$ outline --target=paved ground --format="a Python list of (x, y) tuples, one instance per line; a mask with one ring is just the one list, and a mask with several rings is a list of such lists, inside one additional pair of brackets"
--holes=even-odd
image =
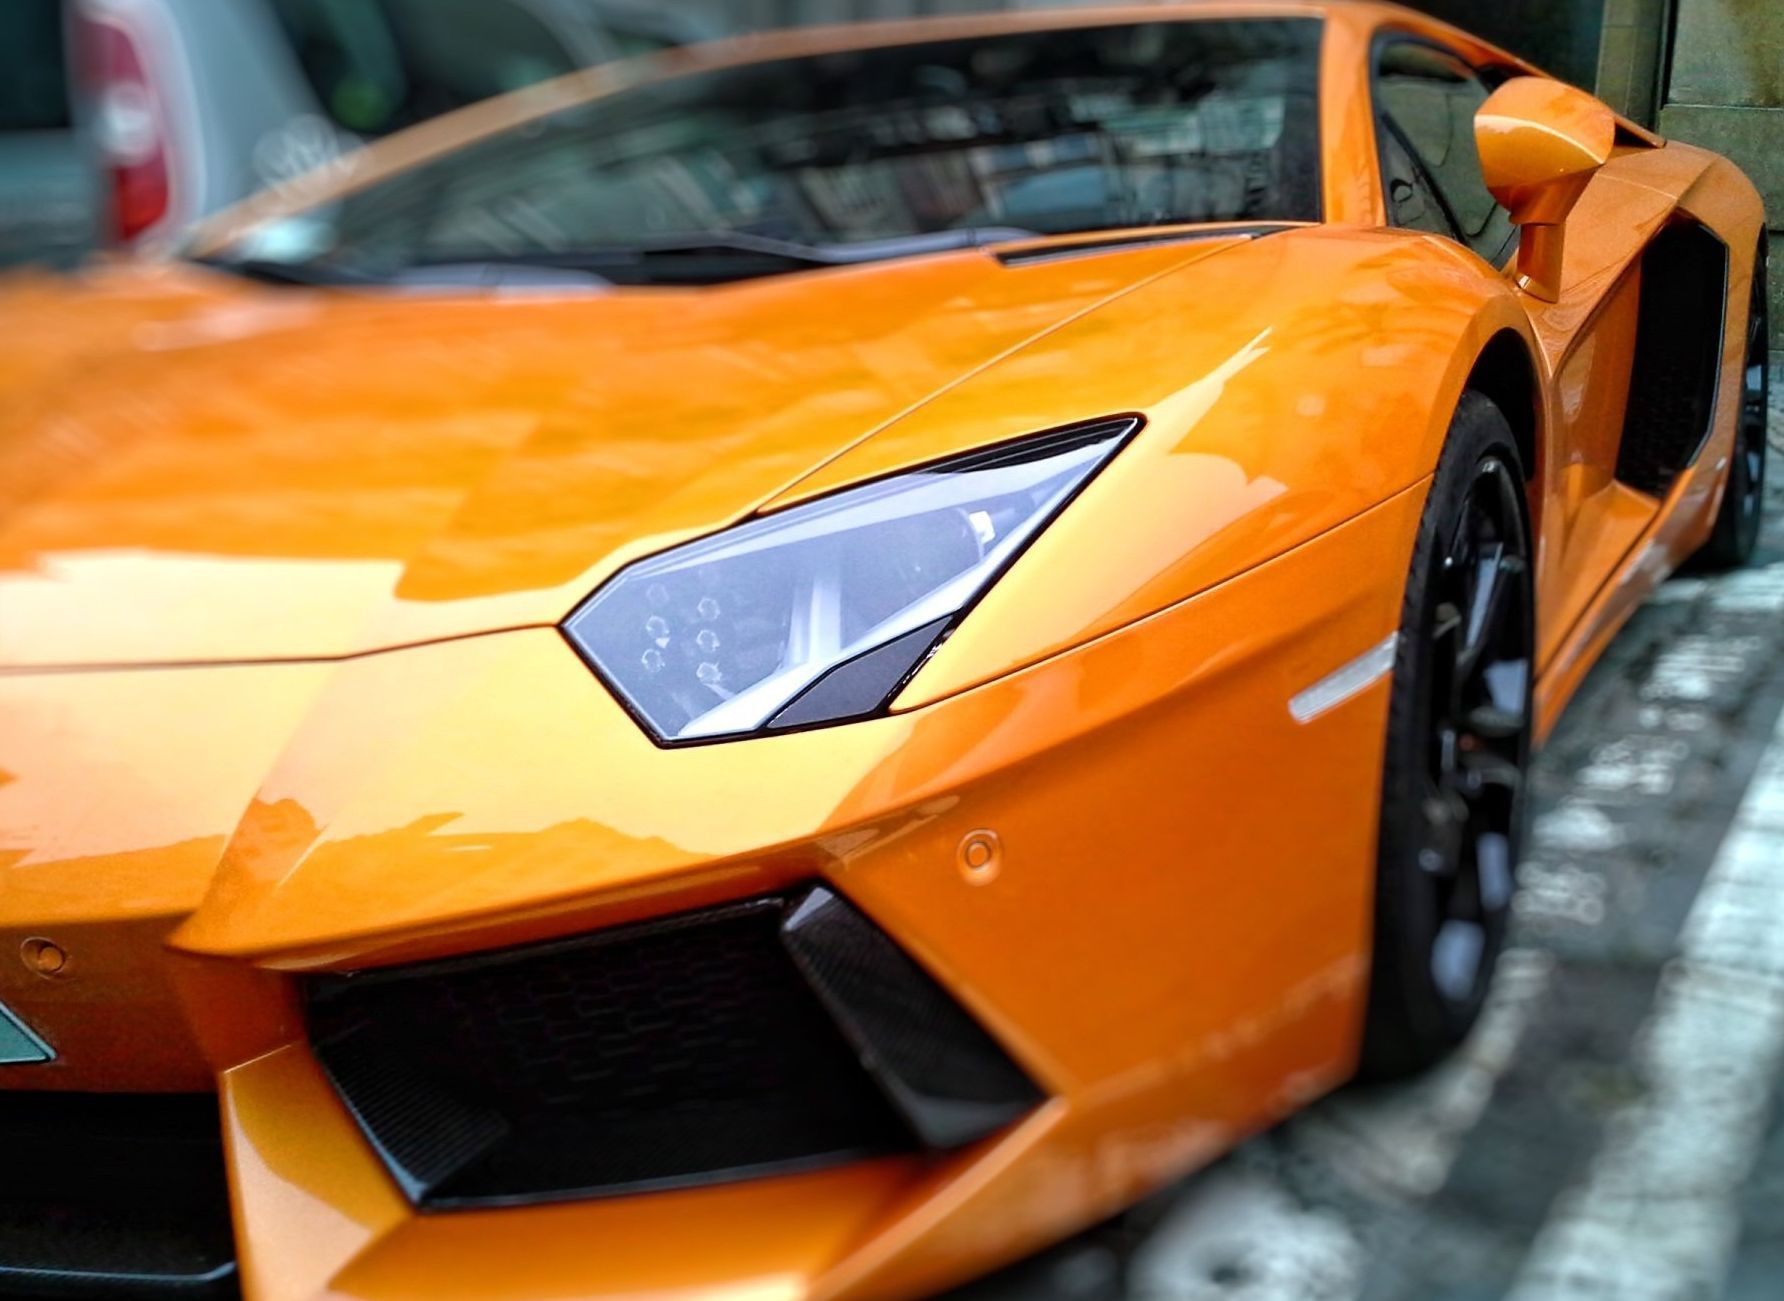
[[(1742, 574), (1675, 578), (1633, 620), (1582, 689), (1537, 766), (1538, 807), (1511, 946), (1481, 1030), (1454, 1062), (1410, 1086), (1341, 1092), (1117, 1222), (957, 1296), (956, 1301), (1674, 1301), (1784, 1299), (1784, 677), (1784, 473), (1776, 473), (1763, 554)], [(1784, 471), (1784, 404), (1774, 410), (1774, 465)]]

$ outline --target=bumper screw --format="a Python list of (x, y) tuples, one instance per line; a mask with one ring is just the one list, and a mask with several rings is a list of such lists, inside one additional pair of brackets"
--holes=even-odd
[(27, 967), (37, 974), (47, 979), (60, 979), (70, 974), (69, 957), (65, 950), (49, 939), (34, 937), (25, 940), (20, 947), (21, 959)]
[(978, 830), (968, 834), (961, 842), (957, 856), (959, 868), (970, 885), (987, 885), (995, 879), (1001, 868), (1002, 857), (1001, 842), (996, 832), (989, 830)]

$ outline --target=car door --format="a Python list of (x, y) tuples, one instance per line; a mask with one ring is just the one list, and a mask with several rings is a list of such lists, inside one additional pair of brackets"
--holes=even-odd
[[(1659, 503), (1618, 481), (1617, 469), (1627, 410), (1640, 304), (1639, 281), (1629, 276), (1606, 292), (1601, 286), (1590, 291), (1593, 301), (1563, 302), (1559, 316), (1587, 323), (1560, 353), (1554, 387), (1560, 396), (1557, 427), (1546, 446), (1558, 450), (1557, 464), (1544, 467), (1545, 497), (1532, 508), (1545, 516), (1538, 558), (1539, 663), (1544, 663), (1589, 605), (1604, 577), (1654, 519)], [(1475, 141), (1474, 116), (1500, 78), (1473, 68), (1456, 53), (1417, 37), (1383, 41), (1377, 51), (1374, 90), (1384, 195), (1391, 224), (1456, 240), (1499, 269), (1508, 267), (1517, 250), (1517, 229), (1486, 188)]]
[(1475, 138), (1475, 114), (1491, 93), (1487, 78), (1452, 53), (1411, 38), (1387, 41), (1379, 50), (1374, 82), (1385, 191), (1393, 224), (1445, 235), (1462, 243), (1495, 266), (1502, 266), (1516, 247), (1517, 231), (1505, 210), (1496, 203), (1484, 184)]

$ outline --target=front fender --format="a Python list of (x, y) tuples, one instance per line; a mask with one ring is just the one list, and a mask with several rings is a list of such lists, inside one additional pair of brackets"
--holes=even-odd
[[(1457, 402), (1486, 344), (1508, 329), (1532, 346), (1530, 324), (1509, 284), (1472, 255), (1441, 241), (1403, 232), (1311, 228), (1255, 241), (1170, 274), (1031, 344), (912, 414), (859, 448), (864, 473), (920, 464), (988, 441), (1117, 412), (1142, 412), (1147, 426), (991, 590), (899, 696), (894, 708), (915, 708), (1092, 640), (1187, 599), (1358, 516), (1432, 473)], [(1370, 561), (1402, 571), (1409, 558), (1385, 554)]]

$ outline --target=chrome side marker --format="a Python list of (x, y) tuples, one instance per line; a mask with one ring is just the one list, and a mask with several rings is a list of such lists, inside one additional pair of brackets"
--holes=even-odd
[(1306, 724), (1359, 694), (1392, 672), (1396, 659), (1399, 636), (1397, 632), (1362, 655), (1296, 695), (1289, 702), (1290, 713), (1300, 724)]

